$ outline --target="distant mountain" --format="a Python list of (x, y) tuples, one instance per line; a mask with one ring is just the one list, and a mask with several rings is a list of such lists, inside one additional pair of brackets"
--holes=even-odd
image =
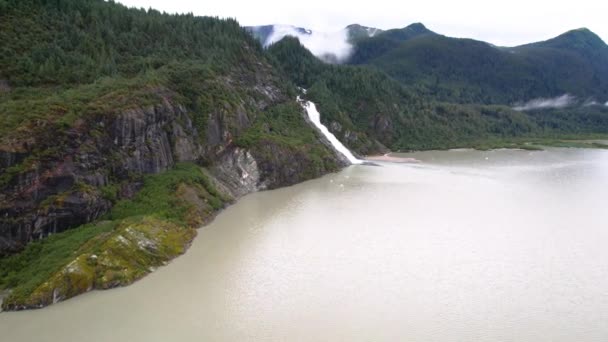
[(349, 60), (350, 64), (364, 64), (396, 48), (402, 43), (410, 39), (421, 36), (430, 35), (435, 35), (435, 33), (429, 30), (422, 23), (415, 23), (401, 29), (394, 29), (383, 31), (378, 34), (354, 41), (355, 47), (354, 51)]
[(315, 102), (323, 115), (322, 120), (338, 138), (350, 148), (364, 154), (376, 150), (383, 145), (393, 150), (443, 148), (469, 146), (516, 137), (536, 137), (608, 132), (608, 108), (600, 105), (567, 108), (562, 105), (570, 102), (571, 96), (565, 96), (555, 101), (547, 100), (526, 104), (524, 110), (518, 111), (507, 106), (451, 103), (438, 101), (434, 96), (426, 94), (415, 86), (404, 86), (377, 68), (349, 65), (329, 65), (320, 61), (295, 38), (288, 37), (266, 49), (281, 70), (297, 85), (307, 89), (306, 97)]
[(437, 34), (427, 29), (421, 24), (414, 24), (402, 29), (385, 31), (377, 35), (356, 42), (349, 63), (374, 66), (385, 72), (405, 85), (421, 88), (429, 95), (440, 100), (464, 103), (509, 104), (541, 97), (555, 97), (568, 93), (581, 98), (593, 98), (604, 102), (608, 97), (608, 47), (597, 35), (586, 29), (572, 30), (551, 40), (510, 48), (497, 47), (482, 41), (453, 38)]
[(603, 102), (608, 101), (608, 45), (594, 33), (587, 29), (572, 30), (550, 40), (513, 47), (500, 47), (478, 40), (448, 37), (431, 31), (421, 23), (415, 23), (403, 28), (386, 30), (354, 24), (348, 26), (338, 34), (329, 34), (292, 26), (269, 25), (246, 28), (264, 45), (278, 41), (286, 36), (295, 36), (316, 56), (327, 62), (372, 66), (384, 72), (404, 85), (414, 89), (428, 97), (448, 102), (516, 105), (540, 98), (554, 98), (569, 94), (578, 102), (590, 101)]
[(393, 29), (382, 32), (381, 37), (391, 39), (397, 41), (405, 41), (418, 36), (422, 35), (431, 34), (435, 34), (428, 29), (421, 23), (415, 23), (400, 29)]
[(348, 36), (350, 43), (355, 42), (365, 38), (373, 37), (384, 31), (377, 28), (364, 26), (357, 24), (352, 24), (345, 27), (348, 32)]
[(593, 50), (605, 50), (608, 48), (601, 38), (587, 28), (581, 28), (569, 31), (555, 38), (540, 42), (520, 46), (520, 48), (529, 47), (538, 47), (576, 50), (583, 53)]

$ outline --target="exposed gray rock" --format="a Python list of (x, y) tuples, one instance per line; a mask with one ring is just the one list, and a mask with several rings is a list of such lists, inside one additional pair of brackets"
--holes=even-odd
[[(263, 81), (265, 75), (255, 75), (255, 88), (261, 96), (251, 96), (234, 107), (218, 107), (209, 113), (190, 113), (184, 106), (174, 103), (166, 90), (157, 90), (163, 99), (155, 106), (136, 107), (111, 115), (92, 116), (78, 122), (66, 131), (47, 130), (40, 136), (30, 137), (15, 150), (0, 146), (0, 172), (16, 165), (23, 166), (23, 170), (11, 176), (0, 191), (0, 256), (18, 251), (30, 242), (96, 220), (112, 207), (111, 199), (105, 198), (101, 188), (111, 183), (120, 185), (116, 194), (119, 199), (133, 197), (141, 187), (141, 175), (162, 172), (171, 168), (178, 162), (191, 161), (209, 166), (215, 182), (235, 199), (252, 192), (289, 185), (323, 175), (347, 164), (345, 157), (336, 152), (334, 156), (311, 156), (305, 148), (287, 146), (270, 141), (257, 144), (249, 150), (235, 146), (234, 139), (247, 130), (255, 120), (255, 110), (245, 110), (252, 106), (259, 111), (278, 101), (285, 101), (285, 95), (275, 86)], [(27, 166), (20, 165), (35, 150), (52, 149), (58, 142), (62, 143), (62, 150)], [(199, 132), (193, 122), (193, 115), (205, 115), (205, 132)], [(227, 86), (252, 80), (227, 79)], [(319, 138), (329, 149), (332, 145), (319, 133)], [(302, 117), (309, 121), (303, 112)]]
[(173, 146), (175, 157), (178, 161), (196, 161), (202, 154), (202, 148), (197, 142), (199, 141), (198, 132), (193, 128), (189, 117), (185, 114), (181, 124), (174, 122), (172, 125), (172, 137), (174, 141)]
[(0, 151), (0, 171), (4, 169), (8, 168), (21, 162), (27, 155), (26, 153), (22, 153), (5, 151)]
[(0, 93), (6, 93), (11, 91), (11, 88), (7, 80), (0, 79)]
[(207, 125), (206, 135), (206, 144), (211, 146), (218, 145), (225, 140), (226, 132), (223, 114), (219, 112), (215, 112), (210, 114)]
[(165, 126), (170, 122), (168, 121), (175, 119), (175, 110), (170, 106), (158, 106), (141, 109), (141, 108), (130, 110), (118, 116), (113, 125), (112, 132), (114, 143), (119, 150), (125, 156), (124, 163), (125, 170), (142, 173), (156, 173), (164, 171), (171, 167), (174, 163), (172, 149)]
[(328, 128), (331, 132), (336, 132), (341, 133), (342, 131), (342, 125), (339, 123), (335, 121), (332, 121)]
[(249, 151), (241, 148), (234, 148), (225, 152), (219, 159), (216, 165), (211, 170), (212, 174), (226, 187), (233, 198), (238, 198), (249, 193), (268, 188), (266, 183), (260, 181), (260, 172), (256, 161)]
[[(112, 204), (97, 189), (108, 184), (110, 176), (126, 180), (119, 192), (120, 197), (131, 198), (141, 186), (141, 182), (131, 179), (131, 175), (162, 172), (172, 167), (179, 161), (195, 161), (201, 157), (203, 149), (198, 142), (199, 137), (184, 106), (173, 106), (168, 100), (158, 105), (128, 110), (107, 120), (93, 123), (98, 133), (92, 136), (90, 127), (79, 127), (66, 132), (72, 145), (68, 145), (62, 155), (55, 158), (38, 162), (34, 168), (18, 174), (2, 192), (0, 199), (0, 255), (19, 250), (29, 242), (95, 220), (109, 210)], [(2, 151), (0, 157), (2, 168), (7, 168), (17, 164), (26, 158), (28, 154)]]

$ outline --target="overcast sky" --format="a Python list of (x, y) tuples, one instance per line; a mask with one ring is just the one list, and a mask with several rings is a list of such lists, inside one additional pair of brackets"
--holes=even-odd
[(506, 0), (502, 1), (466, 0), (441, 1), (419, 0), (373, 0), (369, 1), (319, 0), (298, 0), (294, 1), (278, 0), (260, 1), (224, 0), (117, 0), (125, 5), (146, 8), (150, 7), (172, 13), (184, 13), (191, 12), (197, 15), (206, 15), (235, 18), (243, 25), (282, 24), (290, 24), (321, 31), (336, 31), (351, 23), (355, 23), (384, 29), (403, 27), (414, 22), (422, 22), (431, 30), (448, 36), (473, 38), (504, 46), (511, 46), (550, 38), (571, 29), (586, 27), (598, 34), (604, 41), (608, 41), (608, 0), (578, 0), (574, 1), (528, 0)]

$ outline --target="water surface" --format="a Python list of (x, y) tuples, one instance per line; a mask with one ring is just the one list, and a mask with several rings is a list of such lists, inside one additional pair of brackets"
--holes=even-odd
[(94, 292), (36, 311), (0, 314), (0, 333), (3, 341), (454, 341), (608, 341), (608, 150), (553, 149), (540, 152), (504, 150), (484, 152), (464, 150), (403, 154), (421, 160), (417, 165), (384, 164), (380, 167), (356, 165), (332, 175), (292, 187), (249, 195), (219, 215), (213, 223), (201, 229), (191, 249), (183, 256), (135, 284), (126, 288)]

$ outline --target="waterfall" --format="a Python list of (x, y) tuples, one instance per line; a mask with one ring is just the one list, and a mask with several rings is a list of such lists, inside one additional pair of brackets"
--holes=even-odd
[(315, 103), (308, 101), (303, 101), (298, 96), (298, 100), (302, 105), (306, 111), (310, 120), (321, 132), (330, 142), (335, 149), (343, 155), (349, 160), (351, 164), (362, 164), (363, 162), (355, 157), (348, 148), (347, 148), (330, 132), (326, 126), (322, 124), (320, 118), (320, 114), (317, 109)]

